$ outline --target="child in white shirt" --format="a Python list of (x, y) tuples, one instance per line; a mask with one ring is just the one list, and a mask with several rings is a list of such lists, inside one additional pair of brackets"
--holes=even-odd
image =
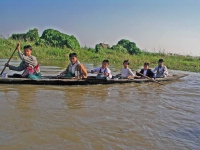
[(109, 64), (109, 61), (107, 60), (103, 60), (102, 65), (101, 67), (95, 68), (92, 70), (91, 69), (91, 73), (96, 73), (94, 72), (98, 73), (97, 78), (110, 78), (111, 80), (112, 76), (110, 69), (108, 68)]
[(134, 78), (132, 77), (136, 76), (134, 74), (129, 67), (128, 67), (130, 63), (129, 62), (128, 60), (124, 60), (123, 64), (124, 66), (125, 67), (121, 70), (121, 74), (120, 77), (124, 79)]
[(163, 59), (159, 59), (158, 62), (158, 67), (157, 65), (153, 71), (155, 74), (156, 72), (156, 78), (166, 78), (164, 77), (168, 76), (168, 71), (166, 66), (164, 66), (163, 62), (165, 61)]

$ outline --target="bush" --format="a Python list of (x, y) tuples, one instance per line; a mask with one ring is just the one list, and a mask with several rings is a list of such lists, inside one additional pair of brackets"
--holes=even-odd
[(26, 41), (26, 34), (12, 34), (12, 36), (10, 38), (14, 40), (21, 40)]
[(34, 30), (29, 30), (26, 34), (26, 40), (31, 41), (37, 41), (39, 39), (39, 35), (38, 30), (37, 28), (32, 29)]
[(98, 44), (96, 44), (95, 47), (95, 52), (97, 53), (104, 48)]
[(142, 53), (140, 49), (138, 48), (134, 42), (130, 42), (129, 40), (123, 39), (119, 41), (116, 46), (119, 47), (121, 46), (127, 50), (129, 54), (141, 54)]
[(125, 53), (127, 53), (128, 52), (126, 48), (125, 48), (121, 45), (113, 45), (111, 49)]
[(107, 44), (101, 43), (100, 44), (96, 44), (95, 47), (95, 51), (96, 53), (100, 51), (101, 50), (109, 50), (110, 48), (111, 47)]
[(41, 37), (36, 43), (36, 45), (48, 45), (50, 46), (63, 48), (66, 47), (72, 49), (79, 49), (80, 47), (80, 45), (76, 38), (72, 35), (72, 36), (67, 35), (60, 32), (56, 30), (50, 29), (48, 29), (44, 31)]
[(34, 28), (33, 30), (29, 30), (27, 33), (17, 34), (12, 34), (12, 36), (10, 38), (14, 40), (18, 40), (29, 41), (36, 41), (40, 38), (39, 37), (38, 29)]

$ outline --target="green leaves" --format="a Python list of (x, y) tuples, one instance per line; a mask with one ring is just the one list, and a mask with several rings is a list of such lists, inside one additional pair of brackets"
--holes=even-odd
[(34, 42), (38, 40), (39, 38), (39, 36), (38, 29), (34, 28), (33, 30), (29, 30), (28, 32), (24, 34), (25, 33), (21, 34), (12, 34), (12, 36), (10, 38), (14, 40), (22, 40), (26, 42), (27, 41), (34, 41)]
[(114, 45), (110, 48), (105, 45), (108, 45), (103, 43), (97, 44), (95, 46), (95, 52), (97, 53), (103, 50), (111, 50), (109, 49), (115, 50), (119, 52), (119, 51), (124, 53), (128, 53), (132, 55), (135, 54), (137, 55), (142, 53), (142, 51), (138, 48), (134, 42), (130, 42), (130, 41), (125, 39), (121, 39), (116, 45)]
[(39, 35), (38, 30), (37, 28), (32, 29), (34, 30), (29, 30), (26, 34), (26, 39), (29, 41), (37, 41), (39, 39)]
[(122, 46), (123, 45), (118, 44), (117, 45), (113, 45), (112, 48), (114, 50), (119, 51), (125, 53), (129, 52), (127, 50), (127, 49)]
[(95, 51), (96, 53), (101, 52), (99, 51), (103, 49), (103, 47), (98, 44), (96, 44), (95, 47)]
[(56, 30), (52, 29), (48, 29), (44, 31), (41, 37), (39, 37), (38, 29), (34, 28), (33, 30), (29, 30), (26, 34), (11, 34), (13, 35), (9, 38), (16, 40), (22, 40), (26, 42), (27, 41), (35, 42), (36, 46), (37, 45), (48, 47), (50, 46), (51, 47), (65, 48), (74, 49), (80, 49), (80, 45), (76, 38), (72, 35), (73, 36), (70, 36), (66, 34), (64, 34)]
[(130, 42), (129, 40), (123, 39), (119, 41), (116, 46), (120, 47), (121, 46), (127, 50), (129, 54), (141, 54), (141, 50), (138, 48), (134, 42)]
[(40, 39), (36, 44), (39, 45), (43, 46), (44, 45), (48, 45), (54, 47), (66, 48), (65, 47), (72, 49), (79, 49), (80, 47), (80, 45), (76, 38), (72, 35), (73, 36), (70, 36), (66, 34), (64, 34), (56, 30), (52, 29), (48, 29), (44, 31)]

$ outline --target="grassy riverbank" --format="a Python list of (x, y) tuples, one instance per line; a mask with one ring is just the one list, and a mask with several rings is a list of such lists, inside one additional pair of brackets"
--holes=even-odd
[[(152, 68), (156, 65), (159, 58), (163, 58), (165, 61), (165, 65), (170, 69), (188, 71), (196, 72), (200, 72), (200, 59), (189, 56), (172, 56), (161, 52), (159, 53), (142, 52), (142, 54), (137, 55), (133, 55), (115, 50), (101, 50), (100, 52), (96, 53), (95, 54), (95, 49), (91, 48), (83, 48), (75, 50), (57, 48), (51, 47), (47, 47), (35, 46), (34, 43), (27, 42), (21, 42), (22, 47), (23, 46), (27, 44), (28, 44), (32, 45), (33, 49), (33, 55), (35, 55), (41, 63), (47, 59), (54, 60), (68, 61), (68, 57), (67, 57), (70, 52), (76, 52), (78, 55), (80, 61), (84, 62), (99, 63), (104, 59), (109, 59), (110, 63), (117, 68), (121, 68), (123, 60), (128, 59), (129, 59), (130, 63), (131, 63), (130, 68), (138, 68), (138, 67), (143, 65), (144, 62), (149, 62)], [(10, 40), (8, 40), (0, 38), (0, 58), (9, 58), (16, 46), (16, 41)], [(17, 53), (14, 56), (14, 58), (18, 58)]]

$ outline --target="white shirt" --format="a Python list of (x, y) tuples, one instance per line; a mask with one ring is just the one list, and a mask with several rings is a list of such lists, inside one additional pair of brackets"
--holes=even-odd
[(148, 70), (144, 70), (143, 75), (145, 75), (146, 77), (147, 71)]
[(127, 68), (123, 68), (121, 71), (121, 76), (124, 78), (126, 78), (131, 75), (131, 76), (135, 76), (133, 72), (132, 73), (131, 69)]
[(75, 74), (75, 70), (76, 66), (81, 62), (78, 61), (74, 64), (72, 64), (70, 63), (69, 71), (73, 74)]
[[(159, 70), (157, 65), (153, 71), (155, 74), (155, 71), (158, 75), (161, 71), (162, 72), (166, 75), (168, 75), (168, 71), (166, 66), (159, 67)], [(157, 71), (158, 71), (158, 72), (157, 73)]]
[[(107, 77), (112, 78), (112, 76), (111, 72), (109, 68), (106, 68), (102, 69), (102, 67), (97, 67), (99, 68), (96, 68), (92, 70), (93, 72), (102, 73), (108, 73), (110, 75)], [(100, 72), (100, 70), (101, 70), (101, 71)]]

